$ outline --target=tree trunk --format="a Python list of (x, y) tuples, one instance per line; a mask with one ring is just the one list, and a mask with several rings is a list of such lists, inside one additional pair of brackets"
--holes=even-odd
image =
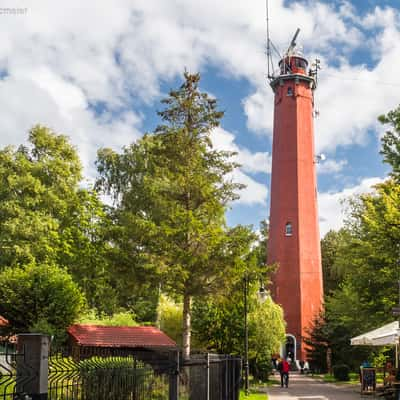
[(185, 294), (183, 301), (183, 336), (182, 340), (183, 354), (183, 358), (186, 360), (190, 358), (190, 354), (191, 330), (191, 310), (192, 296)]

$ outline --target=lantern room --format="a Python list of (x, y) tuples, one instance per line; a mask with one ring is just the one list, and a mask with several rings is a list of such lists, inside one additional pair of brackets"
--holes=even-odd
[(287, 56), (281, 60), (280, 61), (279, 63), (280, 75), (297, 74), (307, 75), (307, 73), (308, 61), (304, 58), (298, 55), (295, 55), (291, 56)]

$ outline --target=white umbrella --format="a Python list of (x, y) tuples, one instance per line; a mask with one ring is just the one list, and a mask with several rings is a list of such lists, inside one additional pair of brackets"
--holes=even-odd
[(374, 346), (391, 345), (395, 345), (399, 343), (400, 332), (398, 320), (390, 323), (371, 331), (362, 334), (351, 339), (351, 345), (367, 345)]
[(398, 366), (398, 349), (400, 334), (399, 321), (395, 321), (381, 327), (371, 331), (365, 333), (351, 339), (351, 345), (368, 345), (373, 346), (394, 345), (396, 349), (396, 369)]

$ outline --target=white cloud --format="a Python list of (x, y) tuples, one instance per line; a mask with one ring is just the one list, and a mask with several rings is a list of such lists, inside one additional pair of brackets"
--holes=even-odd
[(237, 155), (233, 157), (233, 160), (240, 164), (243, 171), (250, 173), (270, 173), (272, 162), (271, 155), (267, 152), (251, 152), (247, 147), (240, 146), (235, 143), (235, 135), (219, 127), (212, 132), (211, 138), (213, 145), (216, 149), (228, 151), (237, 153)]
[(271, 158), (269, 154), (265, 152), (257, 152), (253, 153), (245, 147), (239, 146), (235, 143), (235, 136), (231, 133), (219, 127), (212, 132), (211, 138), (213, 145), (217, 150), (223, 150), (238, 153), (232, 159), (242, 166), (233, 172), (232, 177), (233, 181), (246, 185), (246, 188), (240, 191), (240, 199), (235, 202), (235, 204), (245, 204), (249, 205), (260, 204), (265, 205), (268, 191), (266, 185), (258, 182), (247, 174), (256, 173), (270, 173), (271, 169)]
[(335, 161), (337, 160), (327, 159), (329, 160), (322, 161), (317, 163), (317, 173), (319, 174), (323, 174), (336, 173), (342, 171), (343, 169), (347, 164), (347, 160), (343, 160)]
[[(30, 79), (20, 79), (10, 76), (0, 81), (0, 102), (2, 106), (0, 112), (1, 120), (0, 124), (1, 144), (5, 145), (10, 144), (18, 145), (26, 140), (28, 131), (34, 124), (39, 123), (51, 127), (57, 132), (68, 135), (71, 139), (72, 143), (78, 147), (81, 158), (87, 174), (93, 176), (93, 162), (96, 156), (97, 149), (102, 146), (118, 148), (140, 136), (138, 129), (141, 121), (138, 115), (130, 111), (125, 111), (116, 120), (105, 114), (97, 117), (86, 105), (79, 89), (69, 85), (63, 81), (59, 81), (48, 90), (46, 86), (49, 82), (41, 81), (41, 87)], [(60, 96), (54, 96), (55, 88), (59, 89)]]
[[(70, 135), (74, 144), (79, 148), (87, 173), (91, 173), (96, 149), (101, 146), (119, 147), (130, 142), (141, 135), (142, 117), (139, 106), (159, 100), (161, 82), (171, 82), (186, 67), (192, 71), (213, 67), (225, 76), (246, 79), (255, 90), (243, 102), (249, 128), (255, 131), (271, 134), (273, 115), (273, 95), (266, 81), (265, 35), (265, 1), (257, 0), (252, 2), (219, 0), (217, 7), (214, 0), (150, 0), (86, 1), (73, 0), (60, 4), (47, 0), (31, 2), (17, 0), (12, 5), (29, 8), (25, 16), (1, 16), (0, 71), (6, 70), (9, 76), (0, 81), (0, 145), (23, 142), (30, 127), (37, 123), (49, 125), (55, 130)], [(378, 82), (394, 80), (400, 67), (400, 34), (398, 29), (399, 15), (391, 8), (376, 8), (363, 18), (357, 15), (348, 1), (338, 9), (321, 2), (290, 2), (270, 1), (271, 35), (277, 47), (284, 49), (298, 24), (301, 29), (300, 42), (306, 44), (306, 52), (319, 56), (323, 63), (316, 99), (321, 115), (316, 124), (316, 148), (333, 152), (337, 146), (364, 143), (368, 129), (376, 126), (376, 116), (395, 106), (398, 101), (397, 90)], [(240, 177), (250, 185), (242, 201), (259, 204), (267, 189), (248, 175), (270, 171), (270, 155), (264, 152), (252, 152), (247, 148), (237, 145), (230, 133), (221, 133), (226, 145), (239, 153), (237, 160), (243, 165)], [(351, 65), (344, 60), (354, 48), (369, 51), (378, 62), (372, 70), (364, 65)], [(379, 30), (371, 46), (366, 37), (368, 29)], [(332, 162), (324, 168), (334, 172), (340, 170), (341, 164)], [(101, 113), (94, 112), (96, 106), (102, 109)]]
[(330, 229), (337, 230), (343, 226), (343, 221), (345, 216), (344, 211), (344, 206), (343, 202), (353, 196), (373, 191), (373, 186), (384, 181), (382, 178), (375, 177), (371, 178), (364, 178), (358, 185), (344, 189), (338, 192), (327, 192), (319, 193), (318, 198), (320, 233), (322, 238)]
[(235, 201), (235, 204), (256, 205), (265, 205), (267, 197), (268, 191), (267, 186), (256, 181), (245, 174), (238, 168), (233, 174), (233, 181), (246, 185), (246, 188), (239, 192), (240, 196), (239, 200)]
[[(311, 38), (307, 29), (301, 31), (299, 41), (307, 44), (308, 51), (322, 60), (322, 69), (320, 73), (319, 86), (315, 93), (316, 107), (320, 112), (320, 117), (315, 121), (316, 152), (324, 151), (333, 152), (338, 146), (361, 145), (365, 143), (369, 131), (378, 129), (376, 120), (377, 116), (395, 107), (398, 103), (397, 88), (400, 84), (396, 72), (400, 67), (400, 49), (399, 14), (391, 8), (382, 9), (378, 7), (364, 18), (365, 24), (349, 3), (345, 2), (336, 15), (333, 10), (318, 4), (315, 11), (302, 10), (296, 2), (292, 8), (298, 13), (304, 13), (304, 21), (308, 21), (314, 28)], [(248, 121), (248, 128), (258, 133), (272, 135), (272, 112), (273, 108), (272, 91), (263, 81), (256, 84), (256, 90), (244, 100), (244, 106)], [(366, 65), (351, 65), (348, 61), (350, 51), (359, 49), (368, 53), (377, 63), (372, 69)], [(361, 25), (365, 29), (381, 29), (380, 33), (365, 37), (360, 30)], [(340, 42), (345, 35), (349, 35), (349, 39), (345, 49)], [(330, 9), (330, 17), (326, 14)], [(319, 33), (319, 29), (325, 29)]]

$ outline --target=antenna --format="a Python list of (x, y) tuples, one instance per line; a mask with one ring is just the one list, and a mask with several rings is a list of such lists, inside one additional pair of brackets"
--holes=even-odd
[(296, 40), (298, 35), (300, 31), (300, 28), (297, 28), (297, 29), (292, 40), (286, 53), (287, 55), (291, 55), (290, 54), (296, 46)]
[(309, 75), (314, 78), (315, 85), (315, 89), (317, 87), (318, 83), (318, 72), (321, 68), (320, 61), (318, 58), (316, 58), (311, 67), (309, 71)]
[(282, 56), (277, 49), (272, 41), (270, 37), (270, 28), (269, 7), (269, 0), (266, 0), (266, 11), (267, 33), (267, 59), (268, 73), (267, 78), (268, 76), (269, 81), (275, 80), (274, 71), (273, 52), (275, 52), (279, 60), (282, 60)]
[(270, 66), (273, 67), (271, 57), (271, 48), (269, 28), (269, 4), (268, 0), (266, 0), (266, 12), (267, 32), (267, 61), (268, 67), (267, 65), (268, 71), (268, 79), (271, 79), (272, 77), (270, 71)]

